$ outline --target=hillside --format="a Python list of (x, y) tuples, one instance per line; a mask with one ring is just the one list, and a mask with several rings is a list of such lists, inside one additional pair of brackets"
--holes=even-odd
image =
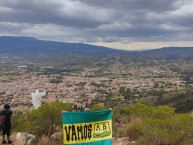
[(74, 54), (81, 55), (97, 55), (124, 54), (125, 52), (126, 51), (112, 49), (110, 48), (98, 46), (91, 45), (80, 43), (65, 43), (61, 42), (49, 41), (38, 40), (34, 38), (28, 37), (0, 37), (0, 54), (3, 55), (15, 55), (13, 56), (19, 55), (17, 56), (24, 55), (43, 55), (41, 54), (48, 55), (57, 55), (61, 54), (66, 55)]
[[(129, 106), (122, 107), (113, 109), (113, 145), (127, 145), (131, 144), (140, 145), (177, 145), (175, 144), (184, 145), (192, 145), (193, 141), (192, 139), (193, 135), (193, 131), (192, 127), (193, 119), (190, 114), (179, 114), (175, 113), (175, 109), (165, 106), (151, 106), (143, 104), (137, 103), (136, 104)], [(25, 133), (16, 133), (20, 135), (15, 139), (17, 143), (23, 139), (32, 139), (36, 136), (36, 143), (33, 143), (33, 145), (62, 145), (63, 139), (61, 112), (64, 110), (68, 111), (72, 111), (72, 107), (71, 104), (63, 103), (58, 101), (47, 104), (42, 105), (41, 107), (35, 110), (27, 111), (21, 115), (20, 113), (14, 115), (13, 121), (13, 132), (27, 132)], [(91, 110), (99, 110), (103, 107), (96, 109), (91, 106)], [(56, 118), (50, 118), (50, 116), (54, 116)]]
[(180, 58), (178, 59), (183, 58), (193, 58), (193, 47), (167, 47), (163, 48), (151, 50), (144, 51), (140, 52), (140, 55), (143, 56), (149, 57), (164, 58), (173, 58), (175, 59)]
[(48, 41), (40, 40), (30, 37), (17, 37), (7, 36), (3, 36), (1, 37), (0, 38), (0, 55), (2, 56), (6, 55), (17, 56), (35, 56), (66, 55), (74, 55), (95, 56), (102, 56), (121, 55), (132, 57), (138, 57), (159, 58), (193, 58), (193, 47), (170, 47), (151, 50), (141, 51), (134, 51), (118, 50), (110, 48), (99, 46), (91, 45), (80, 43), (68, 43), (52, 41)]

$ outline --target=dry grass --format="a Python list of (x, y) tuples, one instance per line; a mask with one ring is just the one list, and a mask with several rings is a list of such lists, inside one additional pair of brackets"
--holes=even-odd
[(54, 140), (49, 138), (45, 136), (43, 136), (39, 139), (39, 143), (38, 141), (37, 145), (63, 145), (63, 144), (62, 140)]

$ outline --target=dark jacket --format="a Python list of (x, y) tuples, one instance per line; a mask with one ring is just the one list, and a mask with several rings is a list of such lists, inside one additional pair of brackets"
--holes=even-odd
[(0, 113), (1, 116), (4, 116), (2, 115), (6, 116), (5, 123), (4, 121), (4, 125), (8, 125), (12, 123), (11, 122), (12, 111), (11, 111), (8, 109), (3, 109)]

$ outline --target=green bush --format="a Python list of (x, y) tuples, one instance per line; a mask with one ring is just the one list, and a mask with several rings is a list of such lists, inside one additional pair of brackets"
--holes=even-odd
[[(193, 136), (193, 131), (191, 127), (192, 123), (193, 123), (193, 119), (191, 116), (187, 115), (175, 115), (170, 118), (166, 119), (160, 119), (148, 118), (137, 124), (131, 127), (132, 128), (134, 128), (134, 131), (138, 130), (138, 138), (140, 143), (150, 145), (148, 144), (155, 145), (174, 145), (179, 144), (177, 145), (184, 144), (191, 144), (191, 142), (190, 142)], [(135, 126), (137, 125), (141, 127), (136, 128)]]
[(95, 104), (91, 106), (91, 110), (104, 110), (105, 108), (99, 104)]
[(167, 106), (160, 106), (156, 107), (150, 106), (143, 104), (137, 103), (137, 104), (130, 106), (122, 108), (120, 112), (121, 114), (126, 115), (131, 119), (138, 118), (143, 119), (149, 117), (151, 117), (159, 119), (165, 119), (169, 117), (170, 117), (175, 114), (175, 109)]
[[(127, 131), (127, 135), (132, 139), (134, 140), (138, 140), (139, 145), (140, 144), (150, 145), (169, 145), (192, 144), (193, 130), (191, 127), (193, 123), (193, 118), (188, 114), (175, 114), (175, 110), (176, 109), (165, 106), (159, 106), (157, 107), (149, 106), (142, 104), (135, 104), (135, 105), (124, 108), (121, 111), (121, 113), (126, 114), (128, 114), (127, 118), (128, 117), (130, 121), (127, 125), (128, 127)], [(138, 120), (135, 119), (137, 118)]]
[(32, 124), (30, 123), (32, 122), (26, 122), (24, 116), (21, 112), (17, 112), (12, 118), (12, 128), (13, 132), (28, 132), (30, 129)]
[(43, 104), (40, 108), (32, 110), (29, 110), (26, 112), (19, 118), (13, 121), (15, 122), (13, 128), (16, 131), (22, 131), (34, 134), (34, 135), (41, 136), (44, 134), (49, 136), (53, 134), (57, 126), (63, 127), (62, 126), (62, 111), (72, 111), (72, 104), (59, 102), (60, 101), (55, 101), (57, 102), (49, 103), (50, 104), (47, 103)]

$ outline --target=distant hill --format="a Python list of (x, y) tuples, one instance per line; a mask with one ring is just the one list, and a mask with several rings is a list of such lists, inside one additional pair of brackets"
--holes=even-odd
[(4, 37), (0, 37), (0, 53), (1, 55), (5, 54), (14, 55), (35, 55), (42, 54), (51, 55), (60, 54), (67, 55), (71, 54), (88, 55), (102, 55), (119, 54), (123, 54), (127, 51), (113, 49), (105, 47), (99, 46), (91, 45), (80, 43), (66, 43), (62, 42), (48, 41), (38, 40), (34, 38), (28, 37), (18, 37), (2, 36)]
[(132, 51), (118, 50), (110, 48), (99, 46), (91, 45), (80, 43), (69, 43), (50, 41), (46, 41), (40, 40), (30, 37), (19, 37), (7, 36), (3, 36), (1, 37), (0, 38), (0, 55), (2, 55), (27, 56), (42, 55), (46, 56), (53, 55), (77, 55), (96, 56), (101, 55), (105, 56), (116, 55), (122, 55), (132, 57), (138, 57), (159, 58), (193, 58), (193, 47), (170, 47), (151, 50), (141, 51)]
[(180, 59), (181, 58), (193, 58), (193, 47), (167, 47), (163, 48), (151, 50), (148, 50), (140, 52), (139, 54), (142, 56), (150, 57), (163, 58), (169, 58), (171, 59), (176, 58)]

